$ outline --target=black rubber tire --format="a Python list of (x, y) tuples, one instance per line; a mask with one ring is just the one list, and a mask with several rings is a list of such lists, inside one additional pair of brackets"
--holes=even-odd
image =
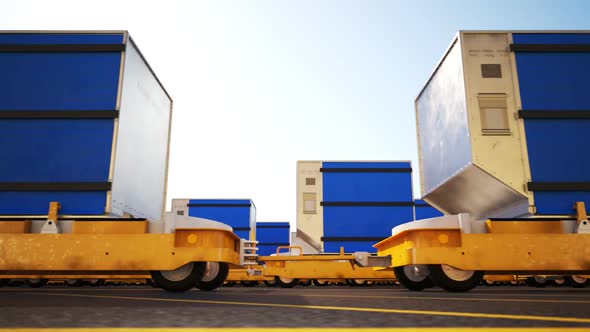
[(346, 279), (346, 283), (348, 286), (355, 287), (360, 287), (367, 286), (368, 284), (367, 280), (364, 280), (361, 282), (360, 283), (358, 282), (354, 279)]
[(25, 284), (32, 288), (40, 288), (48, 284), (48, 279), (38, 279), (38, 281), (33, 281), (33, 279), (30, 279), (25, 281)]
[(240, 284), (244, 287), (254, 287), (259, 285), (259, 281), (241, 281)]
[(537, 281), (534, 277), (528, 277), (526, 280), (526, 284), (530, 287), (542, 288), (547, 286), (548, 285), (548, 281), (546, 279), (545, 282), (541, 282)]
[(424, 280), (417, 282), (410, 279), (406, 274), (404, 270), (404, 266), (394, 267), (394, 273), (399, 283), (404, 287), (412, 291), (421, 291), (427, 288), (431, 288), (434, 285), (430, 277), (426, 277)]
[(97, 287), (102, 286), (104, 285), (105, 281), (104, 279), (97, 279), (96, 281), (90, 280), (88, 280), (88, 284), (93, 287)]
[(478, 286), (483, 278), (484, 274), (484, 271), (475, 271), (472, 276), (465, 280), (458, 281), (450, 278), (444, 271), (441, 265), (429, 265), (430, 277), (435, 284), (441, 288), (450, 292), (465, 292), (470, 290)]
[(567, 284), (566, 283), (564, 278), (560, 283), (560, 280), (556, 279), (550, 281), (551, 285), (552, 285), (556, 287), (563, 287)]
[(147, 278), (146, 280), (146, 284), (150, 286), (151, 287), (155, 288), (159, 288), (158, 284), (152, 279), (151, 278)]
[(222, 286), (226, 279), (229, 273), (229, 264), (222, 262), (217, 262), (219, 265), (219, 269), (217, 275), (213, 279), (209, 281), (205, 281), (201, 280), (196, 282), (195, 287), (201, 290), (206, 291), (211, 291), (218, 288)]
[(330, 283), (331, 282), (327, 281), (322, 282), (316, 279), (313, 279), (312, 281), (313, 285), (317, 286), (318, 287), (324, 287), (330, 285)]
[(310, 286), (312, 285), (312, 281), (310, 280), (300, 280), (299, 283), (299, 285), (306, 287)]
[(275, 280), (278, 286), (282, 287), (283, 288), (292, 288), (298, 284), (299, 283), (299, 279), (295, 278), (291, 279), (293, 280), (289, 282), (282, 281), (279, 276), (275, 276)]
[(489, 287), (495, 286), (498, 284), (494, 281), (490, 281), (485, 279), (482, 279), (481, 284), (482, 285)]
[(277, 287), (277, 284), (275, 280), (268, 281), (270, 280), (264, 280), (263, 283), (266, 287)]
[(202, 262), (193, 262), (185, 265), (180, 268), (192, 263), (192, 268), (186, 277), (180, 280), (171, 280), (167, 279), (165, 275), (160, 271), (152, 271), (151, 274), (153, 280), (163, 289), (170, 292), (182, 292), (187, 291), (191, 289), (195, 286), (196, 282), (202, 279), (206, 264)]
[(565, 276), (564, 278), (565, 280), (565, 284), (570, 287), (577, 288), (584, 288), (590, 285), (590, 279), (586, 279), (585, 282), (580, 283), (575, 280), (570, 276)]
[(78, 279), (69, 279), (65, 281), (64, 280), (64, 284), (69, 287), (78, 287), (82, 286), (83, 282), (82, 280)]

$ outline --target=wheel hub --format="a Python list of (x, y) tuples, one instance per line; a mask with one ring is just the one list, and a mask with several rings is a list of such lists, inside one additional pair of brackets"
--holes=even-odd
[(467, 280), (473, 276), (475, 272), (476, 271), (458, 269), (448, 265), (441, 265), (443, 271), (449, 278), (454, 280), (457, 281), (463, 281)]
[(581, 284), (586, 282), (587, 280), (587, 278), (577, 275), (572, 275), (571, 277), (576, 283), (580, 283)]
[(423, 281), (427, 278), (429, 274), (429, 270), (427, 266), (425, 265), (406, 265), (408, 266), (404, 266), (404, 272), (408, 279), (409, 279), (414, 282), (419, 282)]
[(545, 277), (539, 276), (535, 276), (533, 277), (535, 281), (536, 282), (540, 284), (543, 284), (547, 282), (547, 279)]
[(219, 273), (219, 263), (217, 262), (207, 262), (205, 272), (201, 280), (203, 282), (209, 282), (216, 278)]
[(188, 263), (174, 270), (166, 271), (161, 271), (162, 276), (168, 280), (171, 281), (181, 281), (188, 277), (191, 273), (193, 271), (194, 265), (193, 263)]
[(294, 281), (294, 278), (290, 278), (280, 277), (281, 282), (288, 284)]

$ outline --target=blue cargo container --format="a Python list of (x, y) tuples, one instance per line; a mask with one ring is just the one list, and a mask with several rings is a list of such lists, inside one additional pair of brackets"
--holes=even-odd
[(416, 100), (421, 168), (422, 192), (425, 200), (444, 212), (450, 214), (467, 212), (478, 218), (496, 217), (503, 218), (524, 217), (534, 215), (573, 215), (575, 201), (590, 202), (590, 149), (585, 143), (590, 124), (590, 32), (527, 31), (460, 31)]
[(238, 237), (251, 240), (256, 240), (256, 209), (254, 203), (249, 199), (173, 199), (172, 204), (173, 213), (213, 220), (226, 224), (232, 227), (234, 232)]
[(258, 242), (258, 255), (265, 256), (275, 253), (278, 246), (290, 246), (290, 226), (289, 222), (256, 222), (256, 239)]
[(105, 32), (0, 32), (0, 152), (3, 157), (0, 167), (0, 215), (29, 215), (46, 214), (50, 201), (58, 201), (61, 205), (60, 214), (75, 215), (131, 215), (160, 221), (164, 215), (170, 125), (172, 101), (126, 31)]
[(321, 170), (323, 186), (322, 202), (324, 219), (323, 224), (323, 232), (324, 252), (338, 252), (342, 245), (347, 252), (358, 251), (376, 251), (372, 248), (373, 244), (389, 236), (393, 227), (402, 223), (413, 220), (413, 202), (411, 180), (411, 162), (323, 162)]
[(414, 220), (414, 208), (411, 173), (411, 163), (404, 161), (381, 161), (377, 162), (298, 162), (298, 237), (308, 239), (312, 246), (321, 247), (324, 252), (337, 252), (342, 245), (347, 252), (356, 251), (367, 251), (374, 252), (373, 244), (391, 235), (391, 229), (400, 224)]

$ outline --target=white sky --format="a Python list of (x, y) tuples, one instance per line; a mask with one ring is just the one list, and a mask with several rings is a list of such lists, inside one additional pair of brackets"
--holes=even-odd
[(0, 1), (0, 30), (75, 29), (84, 30), (119, 29), (128, 30), (174, 100), (174, 110), (168, 196), (168, 202), (173, 198), (253, 198), (259, 221), (295, 221), (295, 174), (297, 160), (412, 160), (414, 168), (415, 197), (419, 197), (418, 172), (413, 104), (414, 98), (458, 29), (583, 29), (579, 22), (587, 22), (579, 9), (560, 3), (559, 7), (549, 0), (543, 7), (532, 1), (518, 2), (500, 1), (492, 8), (488, 2), (449, 1), (411, 2), (401, 1), (278, 1), (96, 1)]

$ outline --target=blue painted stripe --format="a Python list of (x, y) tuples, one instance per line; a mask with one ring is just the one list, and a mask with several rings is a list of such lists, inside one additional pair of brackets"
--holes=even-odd
[(0, 153), (3, 157), (0, 167), (0, 182), (108, 182), (114, 123), (112, 119), (105, 120), (0, 120)]
[(325, 237), (349, 237), (353, 236), (360, 237), (364, 237), (389, 236), (393, 227), (406, 222), (413, 221), (413, 207), (324, 207), (323, 213), (324, 213), (323, 233)]
[(262, 228), (257, 226), (256, 231), (256, 240), (262, 243), (266, 242), (267, 243), (290, 243), (290, 228)]
[(590, 53), (516, 53), (516, 60), (522, 104), (523, 110), (590, 110), (590, 105), (590, 62)]
[(443, 213), (432, 207), (424, 207), (416, 206), (415, 209), (416, 220), (426, 219), (431, 218), (443, 216)]
[(525, 126), (532, 182), (590, 182), (590, 149), (587, 144), (583, 144), (587, 139), (590, 127), (590, 120), (525, 120)]
[(234, 234), (235, 234), (240, 238), (242, 238), (248, 240), (250, 237), (250, 231), (244, 230), (234, 230)]
[(121, 54), (115, 53), (0, 53), (0, 106), (1, 110), (114, 110), (116, 106), (119, 78)]
[(260, 249), (257, 252), (259, 256), (269, 256), (276, 253), (277, 246), (275, 245), (270, 245), (258, 244), (258, 246), (256, 246)]
[(412, 202), (413, 199), (411, 173), (322, 173), (323, 187), (323, 195), (322, 200), (326, 202)]
[(513, 33), (513, 42), (516, 44), (590, 44), (590, 34), (584, 33)]
[(47, 215), (50, 202), (55, 201), (59, 202), (61, 207), (58, 214), (87, 215), (100, 215), (105, 213), (104, 209), (106, 205), (106, 192), (81, 192), (70, 191), (66, 192), (0, 192), (0, 215), (33, 215), (38, 214)]
[(541, 215), (545, 215), (568, 214), (573, 215), (577, 213), (574, 209), (574, 204), (577, 202), (590, 202), (590, 192), (555, 192), (533, 192), (535, 203), (537, 210), (537, 214)]
[(0, 44), (16, 44), (20, 45), (27, 44), (35, 45), (68, 44), (123, 44), (123, 34), (82, 34), (70, 33), (66, 34), (48, 33), (0, 33)]
[(250, 207), (208, 207), (195, 207), (191, 206), (189, 209), (188, 215), (192, 217), (196, 217), (208, 219), (220, 222), (228, 225), (232, 227), (236, 227), (240, 228), (251, 227), (250, 222)]

